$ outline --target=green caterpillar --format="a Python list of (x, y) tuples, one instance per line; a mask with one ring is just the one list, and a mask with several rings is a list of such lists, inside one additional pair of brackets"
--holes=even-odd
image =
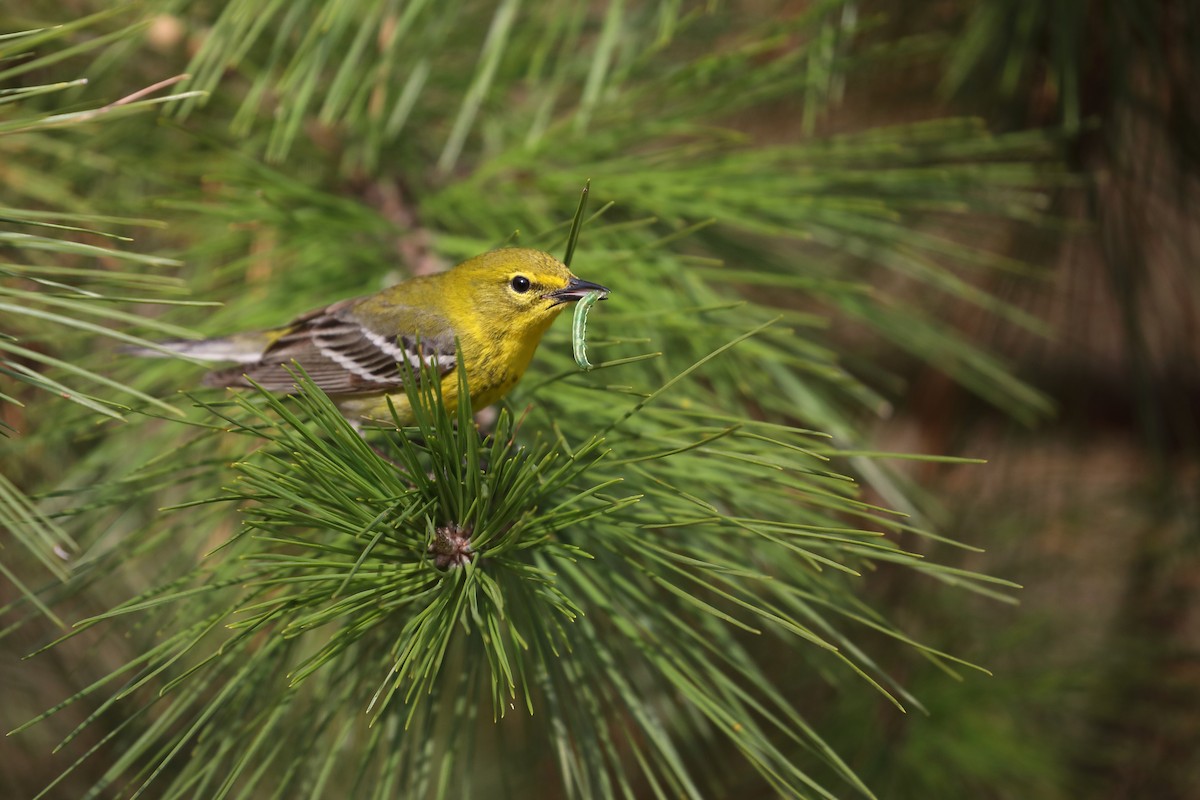
[(572, 330), (572, 340), (574, 357), (580, 368), (589, 372), (594, 366), (587, 360), (586, 347), (586, 322), (589, 309), (604, 295), (598, 291), (591, 291), (583, 296), (576, 304), (574, 312)]

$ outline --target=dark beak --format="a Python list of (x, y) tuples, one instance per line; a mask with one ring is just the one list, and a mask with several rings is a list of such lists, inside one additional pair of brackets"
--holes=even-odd
[(590, 292), (596, 291), (601, 294), (600, 299), (606, 299), (611, 292), (606, 288), (591, 282), (572, 277), (566, 287), (547, 293), (544, 297), (554, 301), (551, 307), (564, 303), (577, 301)]

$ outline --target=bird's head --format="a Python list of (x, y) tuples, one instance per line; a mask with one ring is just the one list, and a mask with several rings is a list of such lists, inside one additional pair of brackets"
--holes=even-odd
[(597, 284), (577, 278), (562, 262), (546, 252), (522, 248), (503, 248), (475, 257), (455, 268), (470, 285), (476, 310), (504, 318), (512, 328), (533, 329), (547, 327), (568, 303), (577, 301), (592, 291), (600, 291), (605, 298), (610, 290)]

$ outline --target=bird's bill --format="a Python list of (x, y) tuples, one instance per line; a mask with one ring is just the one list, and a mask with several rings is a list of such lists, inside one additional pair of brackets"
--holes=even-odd
[(574, 277), (572, 277), (566, 286), (560, 289), (548, 293), (543, 297), (553, 300), (555, 305), (579, 300), (592, 291), (598, 291), (601, 295), (600, 299), (606, 299), (610, 293), (609, 289), (600, 285)]

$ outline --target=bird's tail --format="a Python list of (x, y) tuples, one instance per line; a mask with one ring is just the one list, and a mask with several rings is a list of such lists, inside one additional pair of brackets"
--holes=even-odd
[(148, 357), (164, 357), (181, 356), (202, 362), (234, 362), (240, 364), (254, 363), (260, 359), (264, 350), (271, 344), (273, 332), (238, 333), (228, 337), (199, 340), (176, 339), (157, 342), (148, 347), (134, 346), (123, 348), (123, 352), (133, 355)]

